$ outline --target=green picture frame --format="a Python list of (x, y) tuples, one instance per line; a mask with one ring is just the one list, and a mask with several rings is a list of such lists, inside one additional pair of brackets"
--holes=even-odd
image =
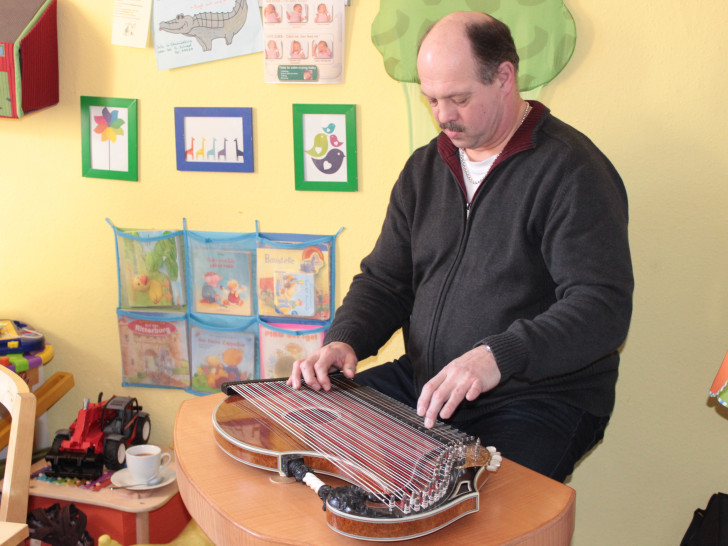
[(138, 147), (137, 100), (133, 99), (81, 96), (82, 173), (84, 177), (133, 181), (138, 181)]
[(293, 104), (293, 128), (295, 180), (295, 189), (305, 191), (357, 191), (358, 184), (356, 117), (356, 105), (310, 104)]

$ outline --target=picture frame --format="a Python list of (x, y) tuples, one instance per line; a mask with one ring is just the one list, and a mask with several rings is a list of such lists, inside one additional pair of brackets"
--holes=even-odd
[(136, 99), (80, 96), (81, 116), (82, 156), (82, 173), (84, 177), (138, 181), (138, 127), (137, 122), (138, 104)]
[(252, 107), (231, 107), (227, 108), (211, 107), (174, 107), (177, 169), (181, 171), (232, 172), (254, 172), (254, 160), (252, 118)]
[(312, 191), (343, 191), (352, 192), (358, 190), (356, 126), (356, 105), (308, 104), (293, 104), (293, 113), (295, 185), (295, 190)]

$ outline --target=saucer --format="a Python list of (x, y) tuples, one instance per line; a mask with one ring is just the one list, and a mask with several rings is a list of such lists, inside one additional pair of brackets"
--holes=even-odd
[(158, 473), (162, 478), (162, 482), (152, 485), (146, 485), (142, 484), (138, 485), (134, 485), (136, 482), (127, 468), (122, 469), (114, 473), (111, 477), (112, 484), (119, 487), (124, 487), (128, 490), (140, 491), (153, 489), (162, 487), (171, 483), (176, 479), (176, 474), (174, 470), (167, 467), (165, 467)]

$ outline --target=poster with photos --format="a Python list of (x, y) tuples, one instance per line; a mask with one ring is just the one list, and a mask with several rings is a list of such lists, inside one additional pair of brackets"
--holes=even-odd
[(264, 34), (264, 79), (266, 83), (297, 83), (301, 84), (344, 83), (344, 40), (345, 0), (259, 0)]

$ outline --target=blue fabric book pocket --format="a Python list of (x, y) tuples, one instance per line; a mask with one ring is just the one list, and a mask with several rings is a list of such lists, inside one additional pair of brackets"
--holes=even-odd
[(224, 382), (254, 379), (257, 375), (256, 369), (257, 353), (256, 348), (257, 320), (236, 317), (213, 317), (207, 316), (204, 321), (191, 317), (189, 321), (190, 327), (190, 347), (191, 391), (200, 394), (220, 392), (220, 387)]
[(329, 321), (333, 315), (334, 241), (336, 236), (322, 236), (289, 234), (259, 234), (257, 250), (257, 269), (258, 311), (260, 316), (272, 319), (279, 319)]
[(310, 355), (322, 346), (326, 326), (307, 324), (283, 323), (267, 323), (261, 321), (259, 332), (260, 356), (260, 378), (281, 378), (290, 376), (293, 363)]
[(187, 231), (187, 266), (189, 273), (189, 307), (191, 313), (217, 314), (237, 316), (254, 316), (256, 311), (254, 285), (256, 234), (231, 234)]
[(119, 228), (109, 222), (115, 231), (118, 275), (119, 308), (132, 309), (155, 309), (184, 311), (186, 304), (184, 237), (184, 231), (150, 230), (138, 230)]
[(185, 313), (140, 312), (117, 310), (117, 314), (122, 358), (122, 385), (127, 386), (149, 386), (188, 389), (190, 384), (187, 338), (187, 323)]

